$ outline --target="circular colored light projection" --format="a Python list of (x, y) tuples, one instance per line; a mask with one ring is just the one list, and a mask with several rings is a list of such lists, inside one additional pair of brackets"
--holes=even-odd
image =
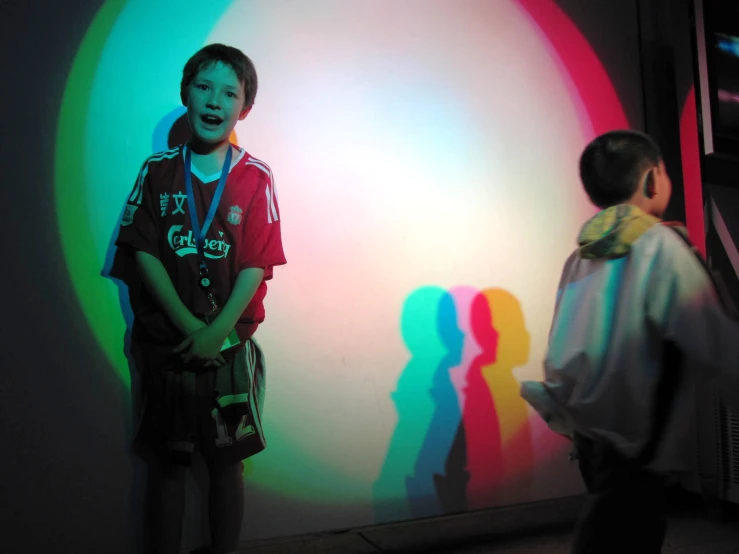
[[(460, 364), (487, 355), (467, 317), (485, 312), (489, 317), (481, 333), (498, 333), (494, 302), (505, 302), (507, 336), (497, 346), (518, 349), (507, 359), (506, 376), (495, 375), (495, 360), (477, 360), (501, 412), (499, 440), (516, 444), (529, 412), (511, 399), (517, 380), (539, 377), (559, 272), (583, 220), (593, 212), (580, 188), (575, 164), (583, 147), (596, 133), (628, 125), (609, 78), (589, 45), (555, 2), (546, 0), (361, 2), (179, 1), (111, 0), (99, 11), (81, 45), (68, 79), (59, 120), (56, 153), (56, 200), (59, 228), (70, 277), (93, 336), (124, 386), (131, 382), (123, 345), (129, 311), (124, 290), (104, 276), (124, 202), (144, 158), (178, 140), (184, 123), (178, 88), (182, 68), (188, 57), (208, 42), (222, 42), (240, 48), (254, 60), (261, 81), (253, 113), (237, 126), (233, 139), (273, 168), (279, 188), (287, 266), (278, 270), (266, 302), (267, 321), (256, 337), (266, 350), (270, 376), (266, 418), (269, 448), (248, 464), (254, 486), (316, 503), (373, 505), (377, 521), (429, 512), (426, 496), (438, 467), (417, 468), (433, 418), (443, 403), (460, 423), (475, 415), (463, 406), (469, 396)], [(531, 447), (529, 477), (562, 446), (533, 422), (526, 432)], [(433, 376), (422, 362), (445, 363), (452, 379), (435, 400)], [(478, 499), (474, 504), (536, 500), (547, 494), (534, 482), (527, 490), (498, 500)], [(422, 327), (440, 314), (458, 321), (444, 330)], [(415, 337), (440, 332), (431, 350), (417, 350)], [(457, 427), (444, 419), (442, 444), (451, 449)], [(439, 502), (432, 512), (453, 510), (459, 504)], [(423, 455), (441, 465), (443, 457), (434, 452)], [(423, 302), (437, 302), (439, 311), (431, 310)]]

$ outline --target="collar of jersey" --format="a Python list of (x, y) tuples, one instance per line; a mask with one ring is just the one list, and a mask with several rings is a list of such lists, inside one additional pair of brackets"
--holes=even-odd
[[(194, 164), (191, 164), (191, 171), (202, 183), (207, 184), (216, 181), (220, 178), (221, 171), (219, 171), (210, 175), (205, 175), (197, 169)], [(229, 169), (229, 174), (238, 163), (245, 155), (245, 151), (243, 148), (236, 146), (239, 153), (236, 157), (232, 159), (231, 165)], [(185, 145), (182, 152), (184, 157), (185, 150), (188, 147)]]

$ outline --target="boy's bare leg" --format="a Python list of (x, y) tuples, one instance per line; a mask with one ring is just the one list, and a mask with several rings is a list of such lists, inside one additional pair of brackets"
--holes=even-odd
[(148, 499), (148, 525), (151, 536), (151, 542), (154, 554), (178, 554), (180, 550), (185, 504), (185, 487), (186, 467), (167, 464), (160, 464), (150, 475)]
[(244, 510), (244, 499), (243, 466), (241, 461), (235, 463), (220, 465), (213, 465), (209, 467), (210, 481), (209, 506), (209, 519), (212, 541), (212, 554), (224, 554), (237, 552), (240, 540), (240, 533)]

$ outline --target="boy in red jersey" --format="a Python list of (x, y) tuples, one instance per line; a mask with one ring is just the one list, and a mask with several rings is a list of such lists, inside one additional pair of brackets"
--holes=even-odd
[(242, 460), (265, 447), (259, 413), (265, 375), (261, 353), (252, 336), (265, 317), (263, 303), (274, 266), (286, 264), (281, 241), (280, 214), (270, 167), (229, 142), (236, 123), (250, 113), (257, 91), (257, 74), (251, 61), (238, 49), (214, 43), (197, 52), (184, 66), (180, 96), (186, 108), (193, 138), (186, 144), (151, 156), (144, 163), (125, 208), (117, 243), (118, 249), (111, 274), (127, 282), (133, 311), (132, 353), (142, 381), (143, 413), (135, 441), (153, 451), (162, 468), (157, 490), (150, 490), (150, 510), (155, 552), (163, 554), (178, 552), (183, 522), (185, 473), (194, 450), (200, 451), (208, 467), (210, 479), (209, 512), (213, 554), (237, 551), (243, 512)]

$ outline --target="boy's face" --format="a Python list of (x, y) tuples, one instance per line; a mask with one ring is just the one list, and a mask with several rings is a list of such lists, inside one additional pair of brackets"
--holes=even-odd
[(662, 218), (668, 206), (672, 192), (672, 184), (666, 169), (664, 162), (660, 162), (658, 166), (654, 167), (650, 170), (652, 173), (652, 179), (648, 182), (646, 194), (648, 201), (648, 212), (658, 217)]
[(228, 141), (237, 121), (245, 119), (252, 107), (244, 108), (244, 85), (239, 80), (231, 67), (221, 62), (214, 62), (199, 72), (188, 86), (187, 93), (187, 110), (188, 118), (193, 134), (200, 140), (207, 143), (216, 143)]

